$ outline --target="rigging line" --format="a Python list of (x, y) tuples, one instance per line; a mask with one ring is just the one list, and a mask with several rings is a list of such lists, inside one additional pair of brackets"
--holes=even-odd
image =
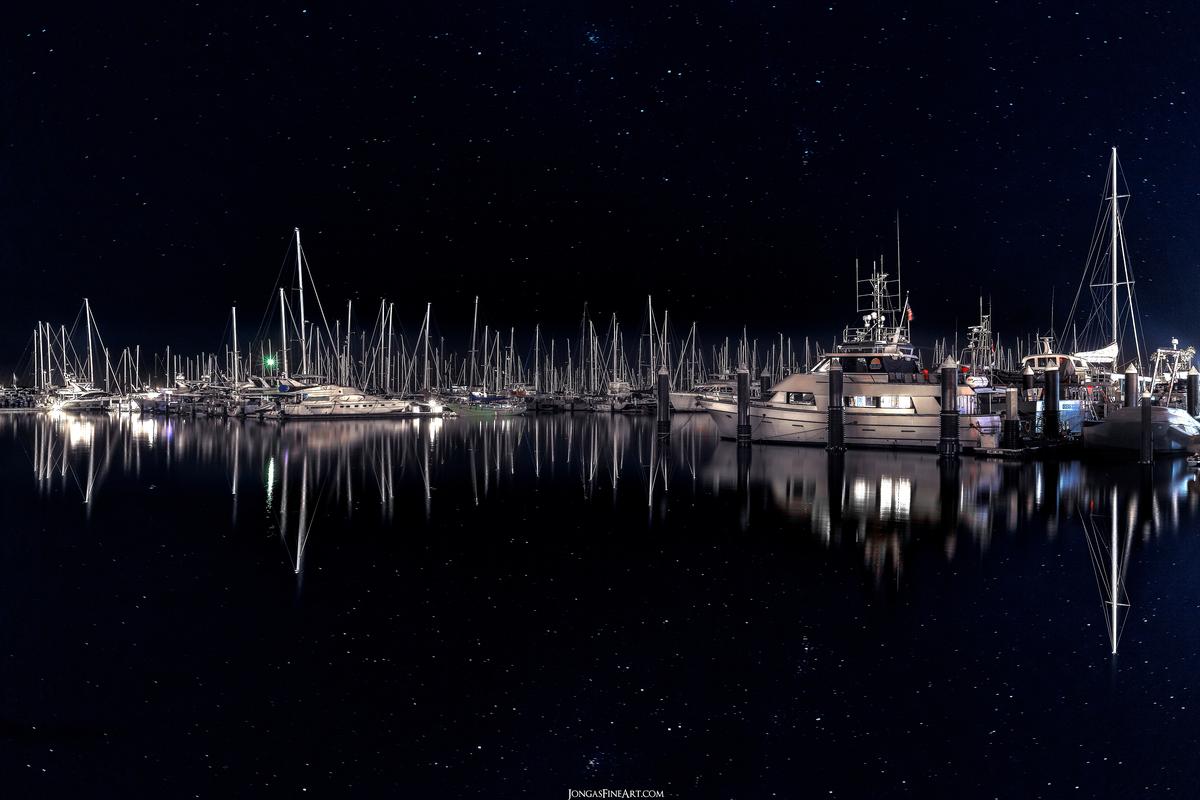
[(308, 274), (313, 294), (318, 304), (318, 309), (321, 315), (328, 341), (334, 344), (335, 340), (329, 328), (321, 300), (317, 288), (317, 284), (311, 270), (307, 257), (302, 247), (300, 253), (304, 268)]
[(289, 262), (292, 238), (290, 234), (287, 239), (288, 244), (282, 257), (279, 270), (273, 284), (269, 297), (270, 298), (265, 307), (267, 309), (262, 316), (254, 337), (251, 341), (256, 341), (266, 338), (263, 334), (266, 327), (274, 325), (273, 314), (274, 299), (280, 287), (284, 270)]

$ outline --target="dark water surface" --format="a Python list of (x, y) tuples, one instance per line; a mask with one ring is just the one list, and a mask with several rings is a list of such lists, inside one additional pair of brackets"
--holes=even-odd
[[(6, 796), (566, 797), (568, 789), (658, 788), (671, 797), (1192, 797), (1199, 784), (1200, 547), (1196, 480), (1182, 463), (1160, 463), (1150, 477), (1136, 465), (1012, 464), (968, 459), (947, 470), (932, 455), (858, 451), (832, 461), (821, 449), (754, 447), (746, 460), (702, 418), (677, 418), (669, 449), (654, 443), (650, 418), (574, 416), (488, 420), (271, 423), (124, 417), (0, 417), (0, 761)], [(1113, 656), (1110, 608), (1115, 570), (1119, 646)]]

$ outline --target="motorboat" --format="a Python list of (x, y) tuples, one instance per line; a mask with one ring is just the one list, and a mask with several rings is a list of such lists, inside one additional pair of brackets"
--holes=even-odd
[[(899, 306), (900, 282), (874, 266), (870, 278), (857, 280), (859, 297), (870, 298), (858, 308), (864, 313), (862, 327), (847, 327), (835, 349), (821, 358), (811, 372), (793, 374), (774, 386), (766, 398), (749, 401), (750, 440), (765, 443), (796, 444), (825, 444), (828, 440), (829, 384), (831, 368), (843, 370), (844, 436), (846, 445), (935, 449), (941, 436), (941, 388), (939, 374), (923, 369), (910, 339), (911, 311), (907, 301)], [(975, 388), (960, 380), (955, 390), (960, 445), (965, 449), (991, 448), (999, 443), (1000, 415), (981, 410)], [(736, 438), (738, 410), (736, 397), (699, 400), (716, 423), (722, 438)]]
[[(1141, 452), (1143, 431), (1142, 418), (1143, 409), (1137, 406), (1111, 409), (1103, 420), (1085, 424), (1082, 431), (1084, 446), (1090, 449)], [(1150, 406), (1153, 453), (1184, 456), (1200, 451), (1200, 423), (1183, 409), (1164, 406)]]

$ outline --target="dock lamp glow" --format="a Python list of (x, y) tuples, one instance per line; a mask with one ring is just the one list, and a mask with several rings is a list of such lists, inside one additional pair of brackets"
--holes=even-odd
[(274, 370), (277, 365), (277, 358), (273, 355), (268, 355), (263, 357), (263, 365), (265, 369), (270, 370)]

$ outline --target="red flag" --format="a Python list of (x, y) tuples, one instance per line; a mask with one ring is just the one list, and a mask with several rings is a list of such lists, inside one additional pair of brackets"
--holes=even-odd
[(907, 321), (911, 322), (913, 319), (913, 312), (910, 306), (907, 311)]

